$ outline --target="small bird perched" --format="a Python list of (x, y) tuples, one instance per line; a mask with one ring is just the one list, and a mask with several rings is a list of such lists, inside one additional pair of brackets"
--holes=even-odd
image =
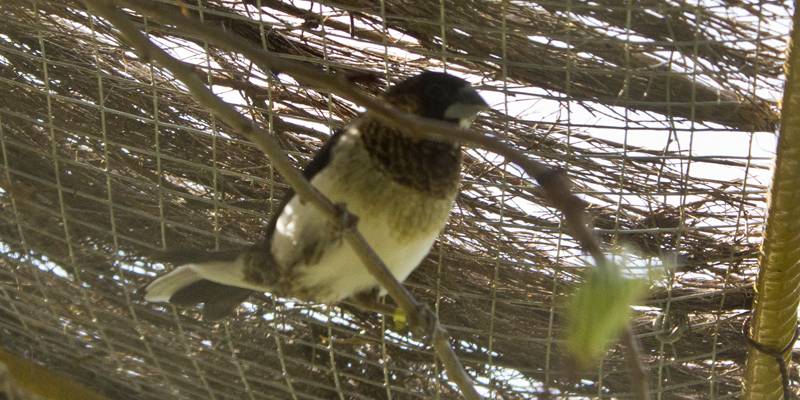
[[(459, 143), (442, 138), (421, 138), (403, 130), (388, 126), (367, 112), (333, 135), (315, 155), (303, 172), (311, 184), (334, 203), (342, 203), (358, 217), (357, 228), (399, 281), (405, 280), (427, 254), (446, 221), (458, 191), (462, 155)], [(335, 303), (373, 290), (379, 286), (349, 244), (343, 240), (335, 224), (312, 205), (304, 202), (290, 190), (272, 218), (263, 240), (243, 250), (216, 252), (195, 252), (184, 254), (178, 262), (183, 265), (147, 285), (145, 299), (152, 302), (169, 302), (181, 305), (203, 304), (204, 318), (213, 320), (226, 316), (253, 291), (270, 292), (280, 296), (324, 303)], [(479, 112), (489, 107), (466, 80), (445, 73), (424, 72), (391, 87), (382, 98), (398, 109), (421, 116), (468, 127)]]

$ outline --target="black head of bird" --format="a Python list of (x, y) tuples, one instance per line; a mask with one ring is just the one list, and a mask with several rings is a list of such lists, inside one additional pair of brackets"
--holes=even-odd
[(478, 113), (489, 107), (474, 88), (466, 80), (444, 73), (427, 71), (407, 79), (388, 89), (384, 97), (389, 101), (405, 111), (416, 114), (423, 117), (455, 123), (466, 128), (473, 120)]
[[(358, 217), (357, 228), (399, 281), (404, 281), (427, 254), (446, 221), (457, 193), (460, 174), (461, 150), (454, 141), (425, 139), (410, 135), (404, 129), (388, 126), (367, 112), (338, 131), (324, 144), (304, 170), (304, 175), (315, 188), (335, 203), (343, 204)], [(188, 305), (203, 304), (204, 316), (209, 319), (219, 318), (229, 313), (253, 291), (271, 292), (276, 295), (326, 303), (334, 303), (380, 287), (332, 222), (316, 208), (289, 191), (274, 214), (262, 241), (245, 249), (222, 252), (182, 252), (180, 266), (151, 283), (146, 289), (146, 300)], [(425, 117), (468, 126), (479, 112), (488, 107), (480, 96), (464, 79), (440, 72), (424, 72), (392, 86), (383, 96), (386, 101), (399, 109)]]

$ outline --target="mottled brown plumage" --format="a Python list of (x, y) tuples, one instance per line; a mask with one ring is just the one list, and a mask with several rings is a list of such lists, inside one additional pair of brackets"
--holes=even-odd
[(370, 119), (359, 125), (362, 132), (361, 138), (367, 151), (379, 164), (388, 177), (399, 183), (438, 198), (445, 198), (453, 194), (457, 190), (460, 177), (461, 158), (462, 158), (460, 146), (456, 143), (436, 141), (409, 136), (396, 129), (389, 129), (377, 120)]

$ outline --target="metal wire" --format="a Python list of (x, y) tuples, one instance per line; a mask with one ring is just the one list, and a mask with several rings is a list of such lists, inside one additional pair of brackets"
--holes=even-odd
[[(776, 0), (711, 4), (704, 2), (503, 2), (501, 7), (483, 0), (443, 0), (435, 2), (337, 0), (316, 2), (259, 0), (244, 2), (157, 0), (159, 4), (236, 33), (268, 50), (350, 78), (362, 89), (377, 95), (393, 82), (424, 69), (444, 70), (467, 78), (479, 88), (494, 109), (477, 122), (479, 128), (567, 171), (595, 218), (595, 231), (615, 254), (627, 253), (633, 275), (666, 269), (635, 311), (634, 322), (656, 398), (737, 398), (744, 355), (740, 327), (750, 303), (769, 175), (775, 106), (781, 87), (781, 61), (791, 4)], [(344, 306), (325, 307), (259, 294), (223, 323), (203, 322), (196, 310), (145, 304), (137, 290), (172, 265), (159, 264), (158, 253), (174, 247), (227, 248), (255, 241), (286, 187), (262, 155), (195, 104), (168, 74), (132, 53), (103, 20), (88, 18), (79, 2), (0, 1), (0, 12), (8, 16), (0, 31), (0, 244), (0, 346), (47, 365), (115, 399), (369, 399), (458, 398), (431, 351), (405, 332), (394, 328), (390, 316), (377, 316)], [(432, 305), (482, 394), (492, 398), (631, 397), (621, 352), (614, 347), (592, 371), (573, 371), (563, 347), (563, 301), (580, 281), (587, 261), (540, 193), (512, 166), (490, 153), (467, 149), (459, 202), (434, 251), (406, 284), (420, 300)], [(192, 65), (218, 93), (277, 136), (300, 167), (330, 132), (358, 114), (357, 106), (255, 68), (248, 60), (154, 21), (130, 15), (152, 40)], [(789, 382), (797, 382), (797, 371), (788, 370)]]

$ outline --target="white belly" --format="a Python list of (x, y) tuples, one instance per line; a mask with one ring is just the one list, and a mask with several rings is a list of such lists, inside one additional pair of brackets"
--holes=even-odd
[[(335, 203), (344, 203), (348, 210), (359, 217), (357, 228), (399, 282), (404, 281), (426, 256), (446, 221), (453, 199), (431, 198), (424, 194), (396, 183), (381, 175), (362, 151), (357, 149), (348, 153), (349, 157), (335, 157), (329, 166), (315, 176), (310, 182)], [(309, 300), (334, 303), (378, 285), (356, 254), (325, 217), (310, 204), (302, 204), (296, 196), (284, 208), (273, 232), (271, 247), (273, 256), (278, 264), (291, 271), (291, 295)], [(352, 146), (354, 138), (345, 135), (336, 146)], [(308, 249), (308, 243), (319, 243), (320, 248)], [(316, 253), (319, 257), (308, 257)]]
[[(378, 283), (368, 271), (349, 244), (343, 240), (325, 251), (317, 264), (300, 266), (299, 284), (304, 287), (314, 288), (315, 300), (328, 303), (337, 302), (360, 292), (377, 287)], [(399, 239), (389, 234), (386, 222), (373, 220), (359, 223), (359, 230), (397, 280), (404, 281), (428, 253), (437, 235), (433, 234), (417, 238), (413, 240)]]

